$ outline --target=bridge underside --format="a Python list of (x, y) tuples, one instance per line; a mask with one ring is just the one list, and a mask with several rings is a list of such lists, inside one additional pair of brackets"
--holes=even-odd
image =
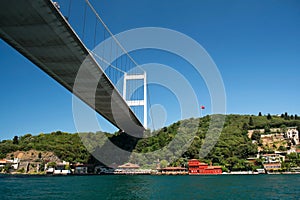
[[(144, 130), (143, 126), (100, 67), (90, 54), (88, 50), (73, 30), (65, 18), (50, 0), (33, 0), (29, 1), (23, 0), (10, 0), (6, 1), (2, 1), (0, 7), (0, 36), (5, 41), (49, 75), (91, 107), (114, 125), (120, 129), (131, 135), (140, 136)], [(78, 77), (77, 75), (80, 69), (82, 73)]]

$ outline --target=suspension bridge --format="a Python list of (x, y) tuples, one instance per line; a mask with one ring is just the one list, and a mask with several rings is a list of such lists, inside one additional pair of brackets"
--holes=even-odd
[[(59, 4), (50, 0), (11, 0), (0, 2), (0, 35), (2, 39), (63, 86), (79, 98), (111, 123), (122, 131), (135, 136), (141, 136), (147, 125), (147, 97), (146, 76), (145, 72), (139, 74), (131, 73), (127, 73), (132, 69), (139, 66), (113, 35), (88, 0), (84, 0), (83, 25), (81, 36), (73, 29), (69, 22), (71, 13), (72, 0), (69, 0), (69, 5), (65, 10), (68, 12), (63, 14)], [(95, 18), (93, 35), (92, 39), (95, 46), (99, 41), (99, 32), (101, 32), (104, 40), (111, 36), (111, 45), (104, 46), (104, 54), (111, 54), (112, 51), (122, 51), (122, 56), (112, 62), (104, 56), (93, 54), (84, 42), (85, 38), (88, 38), (86, 29), (87, 25), (86, 18), (88, 9), (93, 13)], [(133, 98), (128, 97), (127, 86), (131, 80), (143, 80), (143, 99)], [(132, 108), (138, 106), (143, 106), (143, 124)], [(116, 81), (120, 79), (117, 77), (123, 77), (123, 91), (119, 91), (116, 86)], [(79, 78), (77, 75), (83, 67), (85, 72)], [(102, 68), (102, 64), (108, 65), (107, 69)], [(108, 75), (114, 74), (112, 78)]]

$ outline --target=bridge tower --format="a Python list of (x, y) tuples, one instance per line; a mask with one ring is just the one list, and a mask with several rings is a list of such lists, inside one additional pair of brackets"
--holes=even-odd
[[(144, 114), (143, 119), (144, 117), (143, 124), (145, 129), (147, 129), (147, 89), (146, 76), (146, 72), (142, 73), (144, 74), (130, 74), (124, 73), (123, 93), (123, 97), (129, 106), (143, 106)], [(143, 80), (143, 99), (135, 99), (133, 100), (127, 99), (127, 81), (131, 81), (129, 80), (134, 81)], [(135, 89), (137, 89), (136, 87)]]

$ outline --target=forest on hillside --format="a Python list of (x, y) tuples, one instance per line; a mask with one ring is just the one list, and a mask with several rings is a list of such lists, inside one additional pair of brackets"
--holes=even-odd
[[(257, 143), (253, 143), (247, 134), (248, 130), (259, 129), (271, 130), (270, 128), (288, 127), (295, 126), (300, 127), (300, 120), (298, 116), (288, 115), (285, 113), (280, 116), (262, 115), (222, 115), (206, 116), (202, 118), (195, 119), (193, 118), (180, 121), (169, 126), (152, 132), (146, 130), (144, 138), (135, 138), (125, 133), (119, 132), (112, 134), (100, 132), (94, 133), (66, 133), (59, 131), (47, 134), (42, 133), (38, 135), (27, 134), (19, 137), (17, 135), (10, 140), (4, 140), (0, 142), (0, 158), (9, 157), (10, 153), (18, 150), (27, 151), (32, 149), (40, 151), (49, 151), (54, 152), (56, 156), (63, 160), (74, 163), (79, 162), (97, 164), (102, 163), (107, 165), (115, 163), (122, 164), (129, 161), (140, 165), (145, 168), (154, 168), (159, 164), (163, 166), (186, 166), (189, 159), (196, 158), (208, 163), (212, 162), (215, 165), (221, 165), (224, 171), (231, 170), (252, 170), (262, 166), (258, 158), (257, 167), (247, 161), (247, 157), (254, 157), (257, 153)], [(121, 151), (105, 148), (109, 144), (113, 144), (119, 148), (133, 153), (127, 154), (121, 155)], [(110, 163), (102, 162), (109, 160)], [(296, 155), (297, 163), (299, 159)], [(215, 123), (211, 123), (213, 119)]]

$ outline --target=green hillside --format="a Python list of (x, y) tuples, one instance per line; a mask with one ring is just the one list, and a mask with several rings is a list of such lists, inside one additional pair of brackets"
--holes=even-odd
[[(247, 134), (249, 129), (273, 128), (277, 128), (283, 125), (287, 126), (287, 127), (300, 125), (300, 121), (296, 115), (296, 118), (291, 116), (286, 117), (282, 116), (260, 116), (238, 115), (227, 115), (223, 129), (218, 141), (214, 147), (206, 157), (201, 159), (207, 163), (211, 162), (217, 165), (221, 165), (231, 170), (248, 170), (255, 168), (251, 163), (247, 162), (246, 158), (254, 156), (257, 154), (257, 144), (252, 144), (252, 140), (248, 138)], [(184, 131), (188, 134), (190, 130), (195, 130), (194, 126), (199, 126), (194, 138), (194, 140), (186, 152), (177, 160), (171, 160), (171, 165), (175, 166), (177, 165), (181, 165), (191, 158), (199, 158), (199, 151), (201, 147), (206, 139), (206, 134), (210, 120), (210, 116), (207, 116), (201, 119), (191, 119), (178, 122), (168, 127), (165, 127), (159, 131), (155, 136), (148, 139), (144, 139), (140, 140), (135, 150), (138, 152), (145, 152), (154, 151), (167, 145), (177, 133), (177, 127), (179, 127), (182, 122), (186, 124), (182, 126), (187, 130)], [(149, 160), (142, 156), (141, 156), (132, 160), (138, 163), (145, 164), (152, 164), (143, 162)], [(174, 150), (182, 148), (174, 146)], [(176, 151), (172, 154), (176, 156)], [(166, 160), (170, 163), (170, 158)]]
[(27, 134), (18, 138), (16, 136), (11, 140), (5, 140), (1, 141), (0, 146), (1, 158), (6, 157), (6, 154), (19, 150), (23, 151), (27, 151), (32, 149), (40, 151), (51, 151), (55, 153), (59, 158), (66, 161), (79, 162), (87, 162), (90, 160), (90, 156), (85, 147), (82, 143), (78, 134), (73, 134), (65, 133), (58, 131), (48, 134), (40, 134), (36, 136), (32, 136), (31, 134)]
[[(101, 159), (112, 158), (117, 158), (111, 160), (117, 164), (121, 164), (127, 161), (133, 162), (139, 164), (144, 167), (154, 167), (159, 162), (165, 165), (177, 166), (182, 165), (186, 165), (187, 160), (193, 158), (199, 158), (199, 152), (203, 154), (209, 153), (203, 158), (200, 157), (201, 160), (223, 166), (225, 170), (249, 170), (255, 168), (251, 163), (247, 162), (247, 158), (257, 155), (257, 144), (253, 144), (251, 139), (249, 139), (247, 134), (249, 129), (264, 129), (268, 130), (272, 128), (296, 126), (300, 127), (300, 121), (298, 116), (289, 116), (284, 114), (281, 116), (226, 115), (224, 126), (220, 135), (214, 135), (214, 131), (217, 133), (220, 128), (215, 124), (210, 129), (213, 137), (220, 137), (210, 152), (209, 146), (213, 145), (213, 139), (206, 135), (210, 125), (211, 116), (207, 116), (200, 119), (189, 119), (178, 122), (154, 132), (145, 132), (146, 138), (138, 139), (131, 137), (124, 133), (119, 133), (111, 134), (99, 132), (95, 133), (83, 133), (77, 134), (64, 133), (59, 131), (48, 134), (40, 134), (36, 136), (29, 134), (19, 137), (15, 136), (12, 140), (4, 140), (0, 142), (0, 157), (4, 158), (10, 153), (19, 150), (26, 151), (33, 149), (40, 151), (53, 151), (60, 159), (71, 162), (95, 163), (96, 161), (89, 152), (98, 153), (97, 155), (101, 155)], [(133, 151), (133, 155), (119, 160), (120, 155), (112, 151), (113, 156), (105, 153), (101, 154), (101, 150), (108, 144), (108, 139), (117, 146), (128, 151)], [(186, 148), (185, 152), (180, 151)], [(220, 115), (220, 119), (225, 117)]]

